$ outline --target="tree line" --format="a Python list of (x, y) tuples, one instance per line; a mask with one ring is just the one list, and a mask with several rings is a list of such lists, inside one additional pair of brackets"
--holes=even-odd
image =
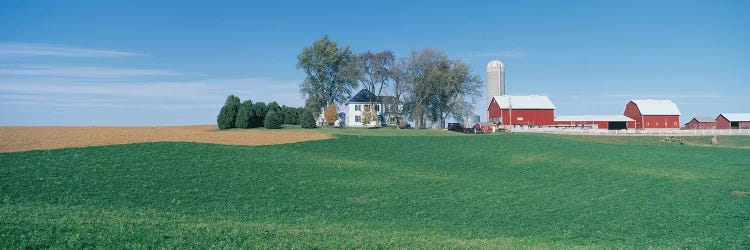
[(303, 128), (315, 128), (315, 116), (312, 112), (300, 107), (289, 107), (285, 105), (280, 106), (274, 101), (268, 104), (261, 102), (254, 103), (250, 100), (241, 102), (240, 98), (234, 95), (229, 95), (221, 109), (217, 117), (217, 122), (219, 129), (244, 128), (251, 128), (264, 127), (268, 129), (281, 129), (283, 124), (296, 125), (302, 125)]
[[(450, 58), (445, 52), (428, 48), (413, 51), (405, 57), (397, 58), (391, 50), (376, 52), (368, 51), (361, 53), (353, 53), (349, 46), (342, 46), (325, 35), (321, 39), (314, 41), (310, 47), (304, 47), (298, 58), (297, 68), (303, 70), (307, 76), (300, 85), (300, 92), (306, 100), (305, 106), (318, 114), (331, 105), (343, 105), (360, 86), (368, 90), (377, 96), (381, 96), (384, 92), (393, 96), (394, 103), (387, 103), (399, 108), (395, 112), (399, 116), (413, 121), (418, 128), (425, 128), (429, 126), (443, 127), (447, 118), (452, 117), (460, 121), (465, 116), (471, 114), (482, 85), (479, 75), (472, 73), (468, 66), (459, 59)], [(333, 120), (325, 122), (331, 124)]]

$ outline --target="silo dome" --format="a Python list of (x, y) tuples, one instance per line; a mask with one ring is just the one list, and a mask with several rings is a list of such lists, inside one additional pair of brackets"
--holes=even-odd
[(501, 61), (497, 60), (493, 60), (488, 63), (487, 66), (488, 72), (491, 69), (497, 69), (504, 68), (504, 64)]

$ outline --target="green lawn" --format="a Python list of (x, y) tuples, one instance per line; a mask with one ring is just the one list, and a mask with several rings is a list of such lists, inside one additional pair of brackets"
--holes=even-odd
[(508, 136), (494, 135), (468, 136), (366, 136), (336, 135), (336, 139), (270, 146), (233, 146), (190, 143), (150, 143), (0, 154), (0, 248), (305, 248), (335, 249), (348, 248), (689, 248), (750, 249), (750, 196), (734, 190), (750, 191), (750, 149), (718, 148), (662, 143), (605, 143), (551, 135), (516, 134)]
[[(662, 145), (669, 142), (664, 141), (665, 136), (619, 136), (597, 135), (548, 135), (548, 136), (568, 139), (582, 141), (626, 145)], [(750, 148), (750, 136), (740, 135), (726, 136), (728, 135), (721, 135), (716, 138), (720, 143), (714, 147), (739, 148)], [(686, 144), (698, 146), (712, 146), (711, 144), (712, 136), (674, 136), (680, 139)]]

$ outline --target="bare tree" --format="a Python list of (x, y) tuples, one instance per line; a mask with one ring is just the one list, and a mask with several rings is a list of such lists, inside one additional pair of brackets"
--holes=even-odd
[(396, 114), (396, 123), (400, 126), (403, 121), (405, 111), (404, 107), (405, 101), (408, 95), (411, 84), (410, 79), (407, 74), (405, 64), (406, 66), (406, 60), (402, 58), (401, 60), (393, 63), (390, 67), (388, 71), (392, 83), (390, 89), (392, 93), (394, 98), (388, 100), (392, 102), (385, 104), (391, 107), (392, 112)]
[[(394, 55), (392, 51), (387, 50), (380, 52), (374, 53), (370, 51), (365, 52), (357, 56), (357, 60), (356, 69), (349, 68), (348, 71), (350, 76), (359, 77), (359, 81), (363, 86), (367, 90), (374, 94), (374, 98), (378, 98), (382, 95), (383, 89), (388, 85), (391, 76), (389, 72), (390, 69), (395, 60)], [(372, 95), (369, 101), (370, 107), (376, 108), (375, 104), (380, 100), (374, 100)], [(379, 120), (374, 125), (376, 126), (380, 126)], [(383, 110), (375, 110), (382, 114)], [(377, 112), (373, 112), (374, 115)]]
[(356, 63), (355, 57), (348, 46), (344, 47), (340, 47), (336, 42), (331, 40), (326, 36), (314, 42), (311, 47), (305, 47), (298, 57), (297, 68), (303, 70), (307, 75), (305, 79), (301, 84), (300, 93), (307, 98), (305, 106), (319, 111), (328, 105), (334, 103), (344, 103), (358, 83), (356, 78), (347, 71), (349, 66)]
[(440, 127), (444, 126), (446, 118), (451, 115), (460, 117), (466, 110), (470, 110), (479, 93), (481, 81), (478, 75), (471, 73), (469, 67), (459, 60), (451, 59), (443, 52), (427, 48), (418, 52), (413, 51), (407, 60), (407, 76), (411, 82), (409, 90), (409, 100), (407, 104), (410, 118), (414, 121), (419, 128), (425, 128), (428, 122)]

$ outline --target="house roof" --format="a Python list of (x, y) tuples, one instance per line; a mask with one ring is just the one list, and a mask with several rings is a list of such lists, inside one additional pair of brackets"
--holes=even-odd
[(572, 121), (576, 122), (595, 121), (601, 121), (620, 122), (624, 122), (635, 121), (630, 118), (623, 115), (574, 115), (572, 116), (556, 116), (554, 120), (557, 121)]
[(639, 110), (642, 115), (680, 115), (680, 112), (676, 104), (670, 100), (653, 100), (649, 99), (647, 100), (631, 100), (631, 102), (635, 103)]
[(351, 97), (347, 103), (369, 103), (371, 100), (375, 102), (379, 102), (381, 100), (380, 99), (367, 89), (362, 89), (355, 95), (352, 98)]
[(728, 120), (733, 122), (744, 121), (750, 121), (750, 113), (723, 113), (719, 115), (722, 116), (723, 116)]
[(502, 95), (504, 96), (494, 96), (493, 98), (498, 104), (501, 109), (555, 109), (555, 107), (551, 101), (547, 96), (534, 95), (520, 96)]
[(714, 118), (708, 117), (696, 117), (692, 119), (691, 120), (691, 121), (694, 120), (701, 123), (712, 123), (716, 122)]

